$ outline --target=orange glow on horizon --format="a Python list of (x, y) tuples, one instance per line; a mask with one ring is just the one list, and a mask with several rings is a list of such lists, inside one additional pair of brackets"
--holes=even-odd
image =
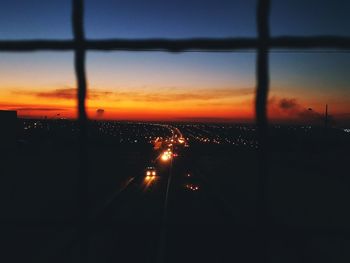
[[(146, 91), (139, 89), (134, 89), (130, 92), (110, 89), (89, 89), (86, 105), (87, 114), (90, 119), (107, 120), (164, 121), (201, 121), (205, 122), (216, 121), (254, 121), (255, 116), (254, 103), (254, 89), (241, 89), (231, 88), (201, 89), (197, 88), (189, 89), (160, 90), (154, 89)], [(0, 90), (0, 109), (17, 110), (19, 117), (32, 118), (60, 118), (77, 119), (76, 88), (63, 88), (39, 90), (32, 88), (24, 90), (16, 90), (5, 88)], [(269, 98), (268, 115), (271, 120), (297, 120), (297, 114), (278, 109), (278, 100), (282, 98), (294, 98), (292, 91), (282, 91), (272, 89), (272, 93)], [(322, 113), (326, 102), (322, 95), (310, 97), (305, 93), (300, 99), (296, 99), (298, 106), (298, 110), (312, 108), (315, 112)], [(339, 114), (349, 112), (349, 105), (346, 98), (338, 95), (327, 98), (331, 114)]]
[[(180, 121), (202, 121), (220, 119), (253, 119), (252, 102), (252, 89), (246, 89), (242, 90), (233, 88), (199, 89), (196, 90), (176, 89), (170, 91), (159, 90), (154, 89), (147, 91), (134, 89), (130, 92), (124, 91), (118, 91), (107, 89), (103, 90), (89, 89), (86, 102), (87, 115), (90, 119), (111, 120), (141, 120), (152, 121), (160, 120), (169, 121), (173, 120)], [(0, 103), (0, 109), (17, 110), (19, 117), (48, 118), (68, 118), (73, 119), (77, 117), (76, 93), (76, 89), (70, 88), (59, 88), (55, 89), (36, 90), (34, 89), (18, 90), (4, 89), (0, 91), (1, 98)]]

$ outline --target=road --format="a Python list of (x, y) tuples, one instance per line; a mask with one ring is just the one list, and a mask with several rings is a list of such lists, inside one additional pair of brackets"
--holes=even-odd
[[(254, 238), (249, 232), (234, 228), (234, 219), (231, 213), (201, 176), (199, 171), (193, 168), (188, 157), (191, 153), (190, 149), (184, 146), (183, 136), (180, 130), (171, 126), (167, 127), (172, 130), (172, 138), (165, 139), (154, 160), (150, 160), (150, 165), (154, 166), (158, 174), (157, 178), (150, 182), (145, 182), (145, 171), (140, 171), (119, 194), (115, 195), (113, 199), (107, 202), (107, 205), (99, 216), (91, 235), (91, 253), (90, 258), (91, 262), (152, 262), (232, 262), (233, 259), (250, 260), (253, 254), (246, 250), (252, 248)], [(167, 150), (172, 153), (171, 158), (164, 161), (161, 157)]]

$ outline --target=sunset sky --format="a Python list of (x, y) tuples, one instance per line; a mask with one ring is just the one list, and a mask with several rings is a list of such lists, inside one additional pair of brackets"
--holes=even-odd
[[(227, 120), (248, 121), (254, 119), (255, 52), (217, 53), (203, 53), (199, 52), (175, 54), (159, 52), (87, 52), (88, 96), (87, 103), (89, 118), (128, 120)], [(252, 37), (256, 35), (255, 22), (255, 0), (237, 1), (230, 0), (194, 1), (136, 1), (86, 0), (85, 24), (87, 38), (142, 38), (159, 37), (174, 38), (197, 37), (232, 37), (241, 36)], [(304, 121), (324, 111), (325, 104), (329, 104), (330, 112), (338, 123), (350, 120), (350, 53), (275, 52), (271, 54), (271, 92), (269, 102), (269, 116), (276, 121)], [(0, 109), (16, 109), (20, 117), (76, 117), (76, 88), (73, 64), (73, 52), (36, 52), (32, 53), (0, 53)], [(70, 1), (4, 0), (0, 12), (0, 39), (68, 39), (72, 37), (70, 21)], [(271, 26), (272, 35), (350, 35), (349, 1), (305, 1), (286, 0), (272, 1)], [(312, 114), (306, 111), (312, 107)]]

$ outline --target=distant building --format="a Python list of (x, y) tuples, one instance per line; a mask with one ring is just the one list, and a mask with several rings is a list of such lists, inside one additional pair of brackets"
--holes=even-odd
[(17, 111), (14, 111), (0, 110), (0, 149), (11, 149), (15, 148), (16, 144), (17, 132)]

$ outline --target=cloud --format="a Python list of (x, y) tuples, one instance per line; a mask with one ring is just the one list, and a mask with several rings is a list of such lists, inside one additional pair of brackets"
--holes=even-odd
[[(173, 87), (172, 89), (167, 88), (151, 89), (119, 89), (112, 90), (88, 89), (87, 95), (87, 99), (90, 100), (113, 103), (123, 102), (140, 103), (156, 103), (160, 104), (165, 103), (183, 103), (187, 102), (195, 104), (193, 105), (205, 106), (217, 104), (221, 106), (227, 105), (233, 99), (240, 97), (249, 96), (253, 97), (255, 92), (254, 88), (217, 88), (207, 89), (190, 88), (186, 89)], [(68, 100), (75, 101), (77, 98), (77, 89), (68, 87), (45, 91), (41, 91), (16, 90), (11, 92), (17, 95), (32, 96), (49, 100)]]
[(294, 109), (299, 107), (298, 102), (297, 104), (296, 99), (292, 98), (293, 99), (282, 98), (279, 102), (279, 107), (283, 110), (289, 110)]
[(225, 99), (232, 98), (240, 96), (253, 95), (255, 90), (251, 88), (239, 89), (230, 88), (222, 89), (192, 89), (187, 91), (174, 88), (173, 90), (169, 90), (165, 91), (161, 89), (158, 91), (144, 91), (140, 90), (122, 91), (116, 91), (112, 94), (114, 95), (113, 99), (117, 101), (121, 101), (125, 100), (137, 102), (173, 102), (196, 101), (207, 101), (219, 99)]
[[(21, 95), (28, 95), (43, 98), (61, 99), (72, 100), (77, 99), (77, 89), (68, 87), (69, 88), (62, 88), (53, 90), (45, 91), (13, 91), (14, 94)], [(113, 94), (113, 92), (109, 91), (92, 90), (88, 90), (87, 94), (87, 98), (90, 99), (97, 99)]]
[(30, 107), (25, 107), (21, 108), (21, 107), (19, 108), (12, 108), (12, 110), (23, 111), (65, 111), (68, 109), (60, 108), (46, 108), (38, 107), (40, 108)]
[[(91, 100), (125, 101), (144, 102), (173, 102), (196, 101), (208, 101), (220, 99), (227, 99), (241, 96), (254, 95), (254, 88), (246, 88), (238, 89), (234, 88), (210, 89), (192, 89), (186, 90), (175, 88), (170, 90), (159, 89), (154, 91), (136, 90), (131, 89), (129, 90), (117, 90), (111, 91), (104, 90), (88, 89), (87, 98)], [(72, 100), (77, 98), (77, 89), (73, 88), (64, 88), (47, 91), (13, 91), (14, 94), (21, 95), (29, 95), (41, 98), (56, 99), (61, 99)]]
[(103, 109), (97, 109), (96, 112), (97, 117), (102, 117), (104, 114), (105, 110)]
[[(277, 111), (283, 114), (287, 114), (288, 115), (293, 116), (305, 122), (311, 123), (315, 123), (315, 122), (319, 123), (324, 122), (325, 118), (324, 114), (316, 111), (314, 109), (305, 107), (300, 104), (297, 99), (293, 98), (281, 98), (271, 97), (268, 102), (270, 107), (273, 111)], [(334, 122), (334, 121), (333, 117), (329, 115), (328, 118), (330, 122)]]
[(76, 89), (72, 88), (68, 88), (64, 89), (58, 89), (51, 91), (47, 91), (34, 93), (35, 96), (45, 98), (65, 99), (72, 99), (76, 98)]
[(41, 98), (63, 99), (76, 99), (77, 94), (75, 88), (61, 88), (63, 89), (58, 89), (46, 91), (34, 91), (22, 90), (18, 90), (12, 91), (13, 94), (18, 95), (33, 96)]

